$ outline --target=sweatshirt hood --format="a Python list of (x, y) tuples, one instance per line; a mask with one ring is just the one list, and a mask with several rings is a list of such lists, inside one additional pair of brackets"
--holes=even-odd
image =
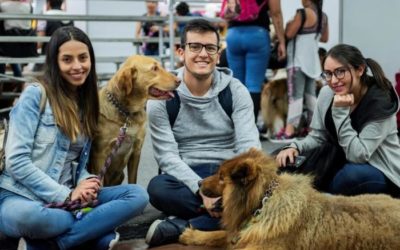
[(184, 67), (183, 67), (171, 72), (174, 74), (182, 81), (180, 85), (177, 89), (177, 91), (181, 100), (190, 100), (190, 103), (197, 104), (201, 104), (208, 103), (218, 97), (219, 93), (226, 88), (233, 79), (233, 74), (231, 70), (227, 68), (222, 68), (218, 67), (214, 70), (211, 88), (206, 95), (202, 96), (193, 96), (187, 86), (183, 79), (184, 79)]

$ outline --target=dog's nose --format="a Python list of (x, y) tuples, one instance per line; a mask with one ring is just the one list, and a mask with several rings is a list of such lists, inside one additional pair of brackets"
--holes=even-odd
[(175, 82), (177, 87), (180, 85), (181, 81), (181, 79), (177, 78)]

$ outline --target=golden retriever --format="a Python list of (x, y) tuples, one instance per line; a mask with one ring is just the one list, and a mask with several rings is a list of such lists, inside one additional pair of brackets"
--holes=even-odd
[(350, 249), (400, 249), (400, 200), (392, 198), (386, 195), (362, 195), (350, 197), (331, 195), (317, 192), (311, 185), (311, 177), (303, 175), (277, 174), (277, 165), (274, 159), (255, 149), (251, 150), (223, 163), (216, 174), (205, 179), (201, 187), (203, 193), (213, 197), (222, 195), (223, 203), (222, 225), (227, 231), (203, 232), (187, 228), (180, 237), (180, 242), (185, 244), (202, 245), (209, 245), (213, 244), (231, 249), (269, 249), (273, 250), (286, 249)]
[(106, 159), (111, 152), (116, 142), (120, 132), (120, 128), (127, 124), (126, 138), (114, 156), (104, 178), (104, 185), (107, 186), (121, 184), (124, 179), (124, 174), (123, 170), (127, 165), (128, 183), (136, 183), (137, 179), (138, 166), (146, 129), (146, 119), (145, 106), (148, 99), (154, 99), (165, 100), (171, 98), (173, 95), (172, 91), (179, 85), (180, 81), (176, 76), (168, 72), (162, 67), (158, 61), (150, 57), (136, 55), (128, 58), (121, 67), (110, 80), (99, 92), (100, 112), (98, 132), (93, 141), (89, 166), (89, 170), (93, 173), (98, 174), (101, 170), (105, 163)]

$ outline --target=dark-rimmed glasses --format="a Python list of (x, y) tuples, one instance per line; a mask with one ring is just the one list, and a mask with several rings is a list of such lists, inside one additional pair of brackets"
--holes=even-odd
[(211, 55), (212, 55), (216, 54), (219, 50), (219, 46), (212, 44), (193, 43), (192, 43), (186, 43), (186, 44), (189, 48), (190, 51), (196, 53), (200, 53), (204, 47), (207, 53)]
[(322, 79), (326, 81), (331, 81), (333, 75), (339, 80), (343, 79), (345, 76), (346, 71), (348, 71), (350, 70), (346, 67), (339, 67), (332, 72), (327, 70), (323, 71), (321, 74)]

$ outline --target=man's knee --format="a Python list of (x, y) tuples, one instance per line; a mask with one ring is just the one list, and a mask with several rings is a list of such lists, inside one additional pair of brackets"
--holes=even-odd
[(156, 202), (161, 202), (164, 200), (170, 199), (170, 194), (167, 183), (170, 178), (168, 175), (161, 174), (163, 175), (154, 176), (150, 181), (147, 188), (147, 191), (149, 195), (151, 203)]

